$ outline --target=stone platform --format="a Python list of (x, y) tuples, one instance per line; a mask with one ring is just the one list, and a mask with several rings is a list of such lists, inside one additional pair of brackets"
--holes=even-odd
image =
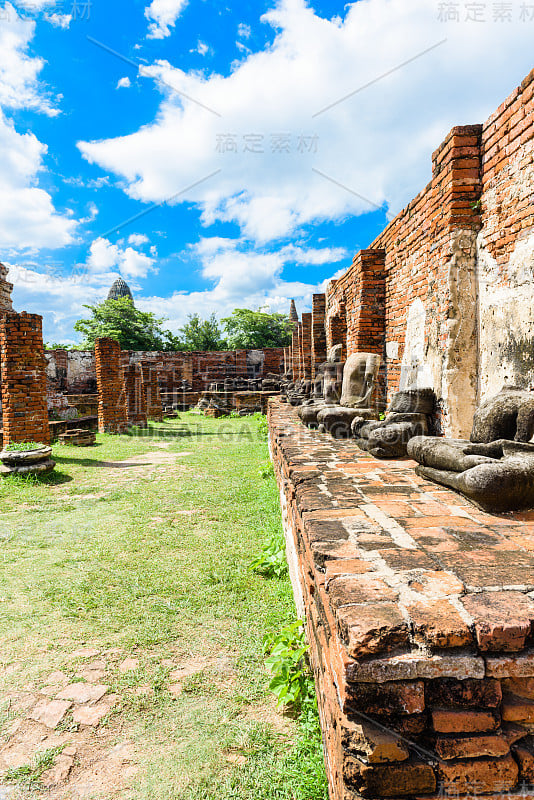
[(319, 701), (331, 800), (408, 797), (534, 797), (534, 633), (534, 511), (496, 516), (481, 512), (460, 496), (416, 476), (413, 461), (381, 462), (360, 451), (354, 442), (336, 440), (301, 426), (293, 408), (272, 399), (269, 404), (270, 447), (279, 485), (292, 583), (299, 613), (305, 617)]

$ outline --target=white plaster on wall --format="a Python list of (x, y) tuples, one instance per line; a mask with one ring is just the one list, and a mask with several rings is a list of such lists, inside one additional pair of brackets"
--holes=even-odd
[(503, 282), (498, 264), (488, 251), (483, 235), (479, 234), (477, 242), (477, 257), (479, 288), (479, 330), (480, 352), (479, 384), (478, 388), (479, 402), (495, 394), (506, 384), (514, 384), (526, 389), (534, 385), (534, 232), (517, 242), (514, 250), (510, 257), (506, 272), (506, 286)]
[(430, 387), (433, 383), (431, 373), (425, 361), (425, 335), (426, 311), (423, 302), (420, 298), (416, 298), (410, 306), (407, 317), (404, 352), (401, 367), (400, 390)]

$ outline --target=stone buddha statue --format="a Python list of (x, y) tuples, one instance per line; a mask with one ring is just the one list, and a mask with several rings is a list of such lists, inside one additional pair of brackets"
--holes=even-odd
[(367, 419), (372, 419), (378, 416), (376, 408), (372, 408), (372, 397), (378, 375), (381, 360), (379, 355), (370, 353), (355, 353), (348, 358), (344, 365), (341, 397), (338, 405), (330, 405), (323, 408), (317, 415), (317, 422), (327, 431), (338, 438), (347, 438), (351, 436), (351, 425), (354, 418), (358, 416)]

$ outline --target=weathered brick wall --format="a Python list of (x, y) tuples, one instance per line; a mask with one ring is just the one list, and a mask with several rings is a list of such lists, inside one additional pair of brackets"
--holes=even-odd
[(12, 310), (11, 292), (13, 288), (13, 285), (7, 281), (8, 269), (0, 262), (0, 311), (5, 310)]
[(483, 125), (481, 137), (482, 165), (482, 229), (477, 240), (477, 254), (479, 297), (479, 331), (480, 339), (479, 372), (481, 397), (493, 394), (500, 389), (505, 380), (526, 387), (534, 383), (534, 85), (534, 69), (523, 82)]
[(314, 377), (319, 366), (326, 361), (327, 354), (326, 349), (325, 313), (326, 307), (326, 296), (323, 294), (314, 294), (312, 300), (312, 377)]
[[(534, 70), (485, 124), (454, 128), (432, 157), (432, 179), (425, 189), (393, 220), (367, 250), (357, 255), (351, 268), (327, 288), (326, 333), (329, 347), (343, 337), (344, 306), (347, 320), (346, 344), (348, 353), (369, 348), (384, 353), (389, 398), (401, 388), (432, 386), (441, 401), (443, 429), (451, 435), (468, 435), (475, 407), (484, 397), (499, 390), (505, 381), (527, 386), (534, 383), (534, 243), (533, 221), (534, 159), (532, 143), (534, 135)], [(362, 286), (369, 254), (384, 250), (384, 287), (376, 268), (377, 285)], [(385, 317), (381, 334), (379, 318), (383, 291), (385, 295)], [(375, 313), (371, 312), (373, 293), (376, 298)]]
[(506, 515), (506, 519), (481, 512), (458, 495), (417, 477), (412, 462), (379, 462), (359, 450), (354, 442), (337, 440), (302, 427), (293, 408), (272, 398), (269, 402), (270, 450), (279, 485), (290, 572), (299, 616), (304, 617), (317, 690), (331, 800), (414, 798), (531, 798), (534, 779), (534, 600), (534, 525), (531, 512)]
[(126, 430), (128, 422), (124, 385), (124, 378), (121, 360), (121, 352), (119, 343), (113, 339), (105, 338), (96, 339), (95, 350), (97, 386), (98, 392), (98, 425), (100, 433), (121, 433)]
[(143, 369), (140, 363), (134, 363), (122, 366), (127, 417), (129, 425), (136, 425), (142, 427), (146, 427), (147, 423), (147, 402), (143, 377)]
[(302, 361), (302, 367), (303, 377), (310, 380), (312, 376), (312, 313), (302, 313), (302, 328), (301, 332), (302, 340), (302, 353), (301, 357)]
[[(211, 382), (223, 381), (225, 377), (256, 377), (257, 370), (250, 366), (247, 360), (248, 354), (253, 351), (239, 351), (174, 353), (170, 352), (127, 352), (124, 356), (124, 363), (137, 362), (156, 364), (160, 373), (162, 390), (170, 392), (178, 389), (183, 381), (187, 381), (195, 391), (206, 390)], [(96, 367), (94, 351), (75, 351), (53, 350), (46, 351), (48, 384), (51, 395), (63, 392), (70, 394), (92, 394), (96, 392)], [(281, 375), (283, 368), (283, 348), (263, 349), (263, 363), (259, 370), (259, 377), (269, 372)]]
[(148, 419), (156, 421), (162, 421), (163, 417), (163, 411), (162, 400), (159, 382), (158, 366), (147, 362), (141, 362), (142, 372), (142, 377), (144, 390), (144, 394), (146, 401), (146, 412)]
[(32, 441), (46, 444), (50, 443), (46, 389), (45, 362), (42, 332), (42, 316), (4, 311), (0, 313), (0, 355), (2, 410), (3, 414), (3, 447), (12, 442)]

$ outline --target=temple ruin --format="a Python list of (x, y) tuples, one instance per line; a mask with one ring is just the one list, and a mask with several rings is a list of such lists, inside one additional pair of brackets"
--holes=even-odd
[[(455, 127), (432, 155), (432, 180), (338, 278), (300, 316), (291, 302), (292, 342), (287, 348), (203, 353), (128, 353), (111, 339), (98, 339), (94, 352), (43, 351), (41, 317), (13, 312), (6, 269), (0, 264), (0, 358), (4, 441), (49, 441), (51, 425), (59, 434), (68, 427), (68, 408), (102, 432), (119, 433), (162, 417), (163, 408), (190, 408), (205, 399), (208, 409), (241, 409), (268, 408), (271, 454), (279, 486), (290, 573), (298, 612), (305, 621), (317, 691), (331, 799), (473, 797), (531, 797), (534, 783), (534, 454), (531, 394), (534, 384), (534, 70), (484, 123)], [(508, 470), (506, 489), (513, 504), (485, 503), (484, 492), (498, 493), (500, 469)], [(109, 297), (132, 296), (124, 281), (116, 282)], [(477, 468), (477, 485), (463, 475)], [(49, 423), (49, 411), (60, 418)]]

